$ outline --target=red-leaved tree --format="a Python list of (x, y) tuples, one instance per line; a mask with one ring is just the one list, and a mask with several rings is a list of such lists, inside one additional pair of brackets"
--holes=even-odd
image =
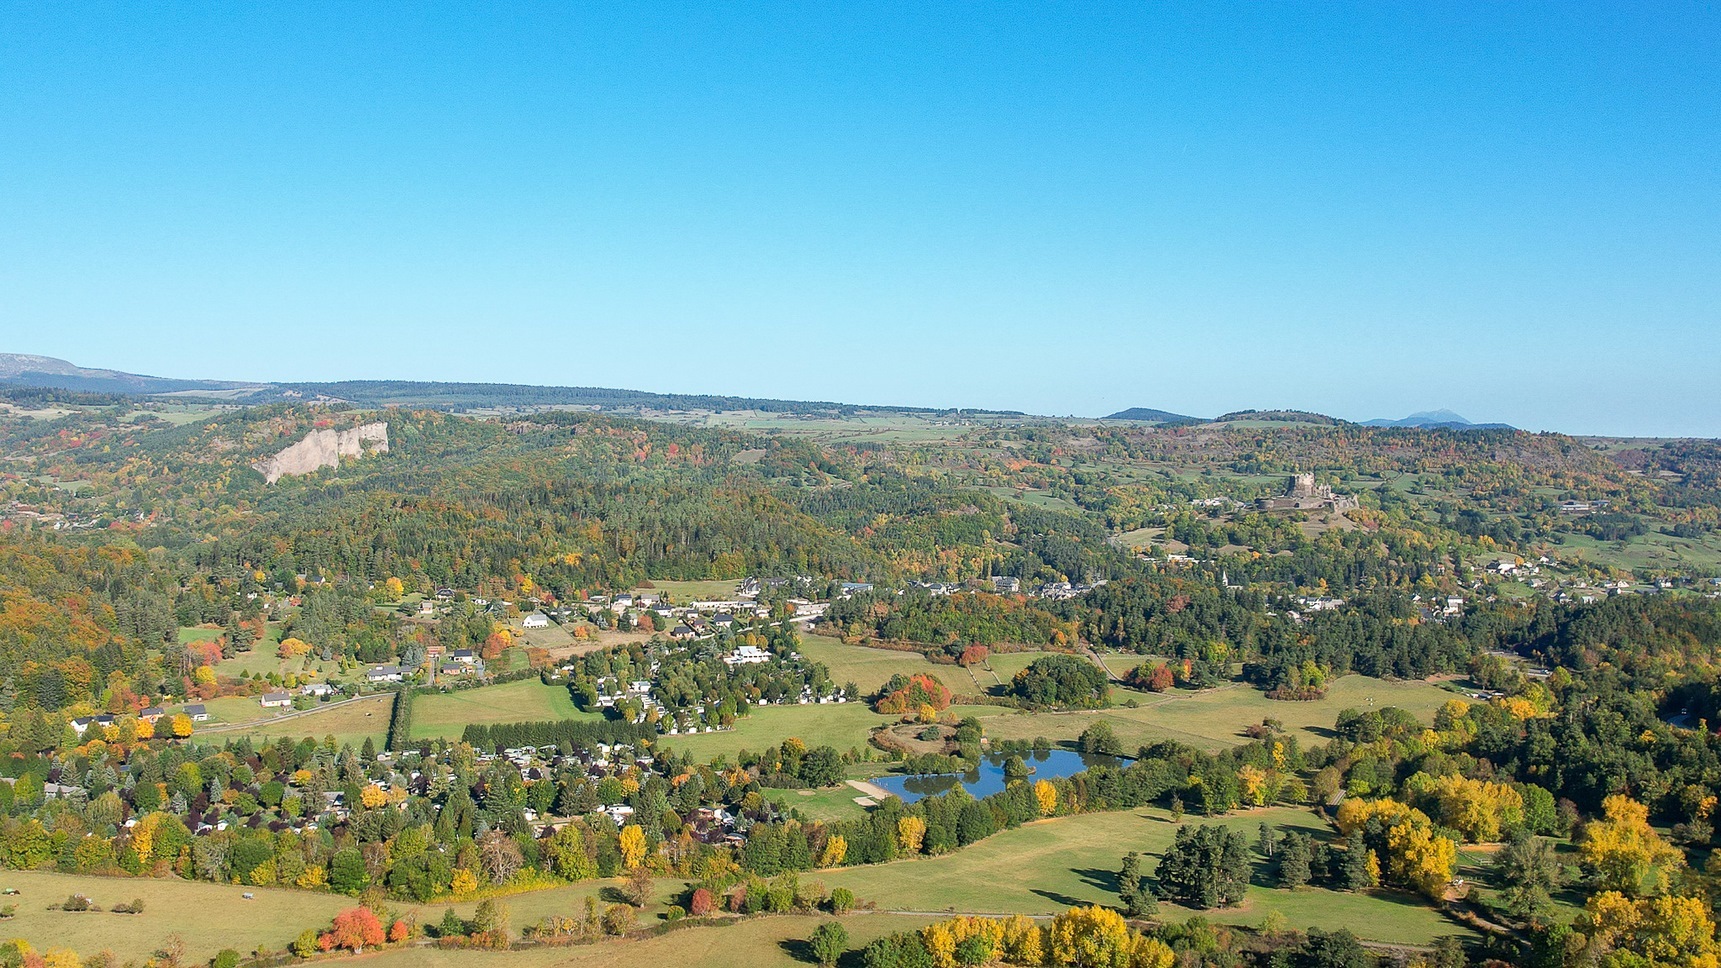
[(330, 930), (319, 937), (319, 945), (324, 951), (342, 947), (359, 954), (366, 946), (382, 945), (386, 938), (385, 929), (375, 914), (368, 908), (361, 907), (343, 911), (335, 916)]

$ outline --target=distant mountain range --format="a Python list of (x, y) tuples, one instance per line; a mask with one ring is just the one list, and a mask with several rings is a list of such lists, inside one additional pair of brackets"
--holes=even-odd
[(1401, 419), (1374, 419), (1362, 422), (1363, 426), (1454, 429), (1464, 430), (1513, 429), (1510, 425), (1502, 423), (1473, 423), (1451, 410), (1440, 409), (1431, 411), (1418, 412)]
[(678, 394), (608, 388), (381, 380), (265, 383), (234, 381), (176, 379), (81, 367), (64, 360), (36, 355), (0, 353), (0, 382), (17, 385), (132, 395), (172, 394), (182, 397), (208, 397), (248, 404), (301, 400), (337, 401), (376, 407), (395, 405), (448, 409), (504, 407), (586, 407), (602, 409), (699, 410), (709, 411), (746, 410), (794, 414), (906, 413), (928, 415), (962, 414), (1001, 417), (1027, 416), (1018, 411), (858, 405), (824, 401), (799, 401), (714, 395)]
[(113, 370), (80, 367), (64, 360), (37, 355), (0, 353), (0, 381), (14, 384), (95, 392), (139, 394), (179, 393), (187, 391), (204, 390), (229, 392), (237, 389), (262, 388), (258, 384), (224, 381), (175, 379), (134, 374)]
[[(1024, 417), (1021, 411), (1007, 411), (866, 405), (712, 395), (663, 393), (610, 388), (381, 380), (330, 382), (256, 382), (156, 377), (109, 369), (82, 367), (64, 360), (39, 355), (0, 353), (0, 383), (88, 392), (214, 398), (249, 404), (301, 400), (337, 401), (372, 407), (397, 405), (449, 409), (509, 407), (587, 407), (596, 409), (709, 411), (748, 410), (790, 414), (888, 413)], [(1287, 410), (1242, 410), (1209, 419), (1152, 408), (1133, 407), (1107, 415), (1104, 419), (1166, 425), (1256, 420), (1261, 421), (1336, 424), (1344, 421), (1320, 414)], [(1363, 426), (1458, 429), (1513, 429), (1501, 423), (1474, 424), (1448, 409), (1415, 413), (1399, 420), (1379, 419), (1364, 421)]]

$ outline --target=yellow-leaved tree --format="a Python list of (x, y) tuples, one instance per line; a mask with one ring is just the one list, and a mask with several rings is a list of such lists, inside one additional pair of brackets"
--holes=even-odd
[(1677, 867), (1683, 860), (1678, 850), (1662, 840), (1647, 821), (1647, 807), (1621, 794), (1615, 794), (1603, 800), (1603, 817), (1585, 826), (1579, 852), (1582, 863), (1592, 871), (1603, 889), (1634, 896), (1643, 892), (1644, 882), (1652, 870), (1660, 867), (1665, 878), (1666, 868)]
[(926, 822), (919, 817), (910, 815), (900, 818), (897, 825), (898, 842), (900, 850), (904, 853), (919, 853), (922, 848), (926, 831)]
[(1040, 779), (1034, 784), (1033, 791), (1041, 816), (1049, 816), (1056, 810), (1058, 801), (1058, 794), (1056, 786), (1048, 780)]
[(1046, 952), (1050, 964), (1075, 968), (1099, 968), (1128, 963), (1134, 947), (1134, 940), (1121, 914), (1116, 911), (1097, 906), (1070, 908), (1056, 915), (1047, 930)]
[(630, 870), (641, 866), (645, 860), (646, 848), (646, 838), (643, 830), (638, 824), (630, 824), (623, 827), (620, 833), (619, 844), (625, 867)]
[(470, 895), (478, 889), (479, 884), (477, 876), (473, 871), (464, 868), (454, 870), (451, 881), (451, 891), (457, 897), (462, 897)]
[(1705, 902), (1701, 898), (1666, 896), (1635, 900), (1615, 891), (1604, 891), (1591, 897), (1574, 923), (1575, 929), (1589, 936), (1598, 953), (1628, 952), (1640, 959), (1630, 963), (1652, 966), (1680, 966), (1684, 968), (1710, 968), (1721, 963), (1721, 945), (1717, 944), (1714, 925)]

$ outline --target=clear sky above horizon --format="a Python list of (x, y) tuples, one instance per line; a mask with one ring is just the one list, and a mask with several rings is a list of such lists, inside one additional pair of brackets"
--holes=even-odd
[(0, 7), (0, 349), (164, 376), (270, 380), (403, 379), (517, 382), (1097, 415), (1136, 405), (1199, 415), (1282, 406), (1365, 420), (1446, 406), (1474, 420), (1586, 433), (1721, 435), (1721, 8), (1674, 3), (437, 5), (6, 4)]

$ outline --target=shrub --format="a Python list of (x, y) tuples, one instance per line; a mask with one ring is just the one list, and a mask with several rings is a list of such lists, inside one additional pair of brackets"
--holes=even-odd
[(228, 948), (220, 951), (214, 958), (211, 963), (212, 968), (237, 968), (240, 958), (239, 952), (234, 949)]
[(710, 915), (715, 907), (715, 899), (710, 890), (700, 887), (693, 892), (690, 902), (690, 909), (693, 916), (698, 917), (704, 917)]
[(612, 904), (605, 911), (602, 918), (603, 926), (606, 933), (617, 936), (625, 934), (634, 927), (636, 920), (636, 914), (634, 908), (625, 904)]
[(829, 906), (832, 912), (838, 914), (845, 913), (853, 908), (855, 901), (855, 897), (852, 891), (843, 887), (838, 887), (832, 890), (829, 899)]

